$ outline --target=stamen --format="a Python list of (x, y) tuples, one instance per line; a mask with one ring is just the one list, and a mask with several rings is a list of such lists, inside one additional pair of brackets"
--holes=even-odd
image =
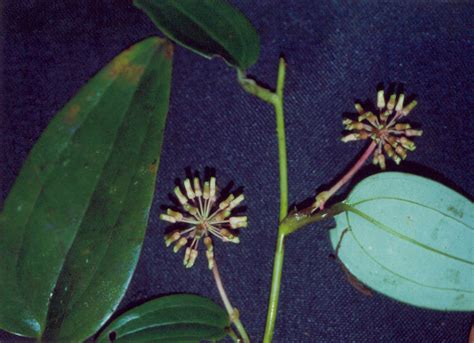
[(230, 202), (229, 209), (231, 210), (238, 206), (241, 202), (245, 199), (243, 194), (240, 194), (239, 196)]
[(229, 218), (229, 222), (231, 226), (231, 228), (235, 229), (238, 228), (247, 227), (247, 216), (240, 216), (236, 217), (233, 217)]
[(395, 108), (396, 112), (400, 112), (403, 108), (403, 106), (405, 95), (402, 93), (401, 95), (400, 93), (397, 104)]
[(183, 215), (180, 212), (174, 211), (171, 209), (167, 209), (167, 214), (170, 216), (175, 218), (177, 222), (178, 221), (181, 221), (183, 219)]
[(400, 164), (401, 160), (399, 156), (397, 154), (393, 154), (395, 155), (391, 156), (392, 159), (397, 165)]
[[(346, 118), (344, 118), (342, 124), (343, 122), (343, 125), (347, 127), (345, 128), (349, 130), (350, 129), (346, 126), (352, 125), (354, 122), (353, 120)], [(357, 120), (361, 121), (361, 117), (363, 116), (359, 116), (359, 119)]]
[(210, 180), (210, 198), (213, 199), (216, 197), (216, 179), (215, 177), (211, 177)]
[(384, 90), (379, 90), (377, 94), (377, 107), (381, 110), (385, 107)]
[(385, 143), (384, 146), (384, 150), (387, 154), (387, 156), (392, 157), (392, 156), (394, 153), (394, 151), (389, 143)]
[(234, 199), (234, 195), (232, 194), (230, 194), (226, 199), (219, 204), (219, 208), (222, 210), (226, 208), (230, 205), (231, 201), (235, 200)]
[(400, 130), (398, 131), (406, 130), (411, 128), (411, 125), (406, 123), (399, 123), (395, 125), (395, 130)]
[(200, 186), (200, 182), (198, 177), (194, 177), (194, 190), (195, 194), (197, 197), (201, 197), (202, 195), (201, 187)]
[(372, 126), (377, 127), (380, 125), (378, 119), (372, 112), (367, 112), (371, 114), (366, 117), (366, 118)]
[(408, 115), (414, 108), (417, 104), (417, 102), (418, 101), (414, 100), (412, 102), (405, 107), (403, 108), (402, 112), (404, 116)]
[(396, 96), (396, 94), (392, 94), (389, 99), (389, 101), (387, 105), (387, 109), (392, 113), (395, 106)]
[(360, 137), (359, 135), (355, 133), (350, 133), (352, 134), (349, 134), (341, 138), (341, 141), (345, 143), (346, 142), (358, 140), (360, 139)]
[(173, 249), (174, 253), (177, 253), (187, 242), (187, 238), (183, 237), (181, 237), (177, 242), (174, 247)]
[(226, 211), (219, 212), (215, 214), (215, 216), (214, 220), (217, 221), (221, 221), (225, 219), (231, 215), (231, 211), (229, 210), (224, 210)]
[(177, 185), (174, 190), (174, 192), (178, 199), (182, 206), (188, 202), (188, 200), (182, 193), (179, 187)]
[(185, 179), (184, 182), (185, 190), (186, 188), (187, 197), (192, 200), (193, 199), (195, 198), (195, 194), (191, 186), (191, 181), (189, 179)]
[(191, 249), (190, 247), (187, 247), (185, 251), (185, 253), (183, 261), (183, 265), (187, 266), (190, 257)]
[(210, 196), (210, 185), (208, 181), (207, 180), (204, 184), (203, 197), (206, 200), (208, 200)]
[(222, 235), (225, 239), (226, 240), (233, 243), (238, 243), (240, 242), (239, 238), (233, 235), (226, 229), (222, 229), (221, 232)]
[(206, 256), (208, 260), (208, 268), (211, 269), (213, 268), (215, 263), (213, 249), (212, 239), (209, 237), (205, 237), (204, 240), (204, 244), (205, 244), (207, 248), (206, 252)]
[(198, 251), (196, 249), (192, 249), (194, 250), (191, 250), (188, 262), (186, 265), (186, 268), (191, 268), (194, 264), (198, 255)]
[(400, 142), (403, 147), (411, 151), (414, 151), (416, 147), (414, 142), (405, 137), (400, 137)]
[(361, 104), (359, 103), (355, 103), (355, 108), (359, 115), (363, 115), (365, 111), (364, 110)]
[(395, 150), (395, 151), (402, 159), (406, 159), (407, 153), (406, 155), (406, 151), (400, 144)]
[(423, 132), (422, 130), (417, 130), (409, 129), (411, 130), (406, 130), (405, 132), (406, 136), (410, 137), (413, 136), (420, 136), (424, 133)]
[(161, 214), (160, 217), (161, 220), (167, 221), (171, 223), (176, 223), (176, 218), (166, 214)]
[(383, 154), (379, 154), (378, 157), (378, 162), (382, 170), (385, 170), (386, 169), (385, 156)]
[(174, 242), (178, 240), (181, 236), (181, 235), (179, 231), (174, 231), (169, 234), (165, 236), (165, 243), (166, 247), (168, 247)]

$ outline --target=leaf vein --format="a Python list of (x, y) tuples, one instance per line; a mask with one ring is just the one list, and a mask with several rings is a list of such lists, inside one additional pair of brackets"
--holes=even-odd
[(443, 212), (435, 208), (421, 204), (411, 200), (394, 197), (376, 197), (372, 198), (366, 199), (356, 202), (352, 204), (347, 204), (353, 207), (367, 202), (379, 200), (396, 200), (398, 201), (410, 203), (425, 208), (429, 209), (449, 218), (463, 225), (472, 230), (474, 230), (474, 227), (467, 224), (457, 218)]

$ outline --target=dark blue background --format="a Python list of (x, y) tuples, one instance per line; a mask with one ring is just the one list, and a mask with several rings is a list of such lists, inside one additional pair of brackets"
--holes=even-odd
[[(429, 1), (254, 1), (234, 0), (234, 4), (250, 18), (261, 37), (261, 54), (258, 63), (248, 71), (266, 84), (274, 85), (279, 54), (283, 53), (288, 63), (285, 104), (289, 163), (290, 204), (315, 196), (316, 189), (334, 182), (363, 149), (364, 143), (340, 143), (342, 113), (353, 111), (354, 99), (375, 100), (376, 87), (381, 81), (387, 86), (394, 82), (402, 82), (408, 95), (416, 95), (419, 104), (409, 118), (422, 126), (426, 134), (416, 140), (418, 149), (399, 167), (389, 162), (389, 170), (408, 171), (439, 180), (465, 194), (474, 194), (472, 167), (473, 52), (472, 32), (474, 11), (472, 3)], [(241, 245), (217, 244), (216, 257), (232, 301), (241, 311), (242, 319), (254, 341), (261, 340), (264, 327), (279, 204), (277, 148), (272, 108), (242, 91), (235, 81), (235, 72), (220, 60), (208, 61), (182, 48), (176, 48), (171, 102), (155, 197), (142, 256), (128, 291), (120, 306), (119, 312), (147, 299), (171, 292), (194, 292), (220, 301), (202, 255), (192, 270), (182, 268), (182, 258), (164, 247), (163, 234), (166, 224), (158, 220), (160, 206), (171, 203), (168, 198), (176, 178), (184, 178), (187, 166), (200, 171), (207, 167), (215, 168), (221, 186), (231, 181), (245, 189), (250, 227), (241, 231)], [(1, 133), (1, 192), (4, 200), (29, 151), (51, 118), (88, 79), (123, 49), (144, 38), (159, 33), (148, 18), (128, 1), (60, 1), (8, 0), (3, 3), (3, 75)], [(351, 287), (337, 263), (329, 257), (331, 250), (327, 231), (332, 222), (310, 226), (288, 238), (280, 307), (274, 342), (466, 342), (472, 318), (471, 314), (429, 311), (398, 303), (380, 294), (368, 299)], [(367, 165), (357, 178), (377, 172), (374, 167)], [(1, 331), (0, 341), (14, 341), (19, 339)]]

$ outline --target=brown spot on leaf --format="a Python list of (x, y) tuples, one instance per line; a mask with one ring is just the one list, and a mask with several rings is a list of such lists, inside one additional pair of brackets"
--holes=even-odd
[(167, 41), (166, 43), (165, 41), (165, 50), (164, 55), (167, 60), (171, 60), (173, 56), (174, 52), (174, 47), (172, 43)]
[(143, 65), (123, 64), (115, 66), (110, 70), (110, 76), (115, 79), (116, 78), (120, 76), (123, 76), (126, 80), (134, 85), (138, 84), (139, 81), (145, 69)]
[(127, 80), (128, 81), (134, 85), (138, 84), (139, 81), (145, 69), (146, 68), (142, 65), (129, 65), (128, 67), (123, 70), (124, 75)]
[(111, 78), (113, 79), (117, 77), (122, 71), (125, 68), (129, 65), (130, 61), (130, 59), (127, 53), (125, 53), (112, 61), (110, 68), (107, 75)]
[(125, 53), (125, 54), (114, 60), (111, 65), (107, 75), (111, 78), (114, 79), (122, 75), (125, 79), (133, 84), (137, 84), (141, 77), (145, 69), (143, 65), (134, 64), (130, 59), (129, 53)]
[(75, 123), (77, 119), (79, 111), (80, 111), (80, 105), (76, 104), (70, 107), (65, 115), (63, 120), (65, 124), (71, 125)]
[(158, 166), (157, 163), (153, 163), (149, 165), (148, 170), (150, 173), (155, 174), (156, 174), (158, 170)]

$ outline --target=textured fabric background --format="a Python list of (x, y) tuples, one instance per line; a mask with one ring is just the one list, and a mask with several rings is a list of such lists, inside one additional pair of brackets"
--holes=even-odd
[[(251, 19), (261, 38), (261, 54), (258, 63), (248, 71), (264, 84), (274, 85), (279, 54), (284, 54), (288, 63), (285, 104), (287, 132), (290, 203), (297, 203), (314, 196), (317, 189), (334, 182), (362, 151), (364, 143), (340, 143), (342, 113), (352, 112), (354, 99), (374, 101), (377, 84), (402, 83), (408, 95), (416, 95), (419, 104), (409, 119), (421, 125), (426, 134), (416, 141), (418, 149), (399, 167), (389, 162), (388, 170), (411, 172), (436, 179), (467, 195), (474, 194), (472, 141), (473, 117), (473, 3), (457, 1), (278, 1), (264, 0), (256, 1), (234, 0), (234, 4)], [(235, 81), (235, 72), (219, 59), (208, 61), (182, 48), (176, 48), (171, 102), (155, 196), (141, 259), (128, 291), (117, 312), (154, 297), (174, 292), (192, 292), (220, 300), (202, 255), (190, 271), (182, 268), (182, 258), (164, 247), (163, 234), (166, 224), (158, 220), (160, 206), (167, 205), (176, 178), (184, 179), (186, 168), (201, 171), (206, 167), (215, 168), (220, 186), (233, 181), (236, 187), (245, 187), (250, 227), (241, 231), (241, 245), (217, 244), (216, 257), (232, 302), (240, 309), (243, 321), (255, 342), (260, 342), (264, 327), (279, 204), (277, 146), (272, 108), (242, 91)], [(148, 36), (160, 34), (148, 18), (128, 1), (69, 1), (3, 0), (3, 24), (1, 30), (3, 54), (1, 129), (1, 189), (3, 202), (31, 148), (52, 117), (86, 81), (123, 49)], [(332, 222), (312, 226), (288, 238), (275, 342), (466, 342), (473, 316), (468, 313), (445, 313), (411, 307), (377, 294), (368, 299), (349, 284), (337, 263), (329, 257), (331, 250), (327, 232)], [(16, 337), (0, 331), (1, 342), (21, 341)], [(377, 172), (377, 168), (367, 165), (357, 179)]]

